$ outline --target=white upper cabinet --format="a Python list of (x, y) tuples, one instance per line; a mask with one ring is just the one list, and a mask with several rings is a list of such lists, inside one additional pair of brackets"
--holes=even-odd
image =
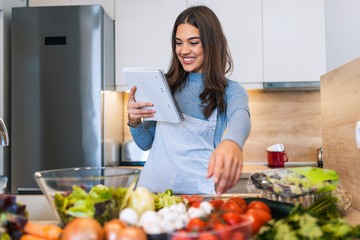
[(262, 88), (263, 78), (262, 47), (262, 27), (261, 4), (261, 0), (224, 0), (220, 1), (216, 0), (188, 0), (188, 6), (197, 5), (205, 5), (212, 9), (219, 19), (221, 23), (228, 42), (234, 65), (232, 74), (228, 76), (229, 79), (237, 81), (247, 88)]
[(186, 0), (168, 1), (170, 0), (115, 0), (115, 45), (115, 70), (117, 90), (127, 90), (128, 87), (121, 74), (121, 69), (125, 67), (160, 68), (167, 71), (171, 56), (171, 36), (173, 25), (179, 13), (186, 8)]
[(58, 6), (79, 5), (95, 5), (99, 4), (103, 7), (105, 12), (110, 16), (110, 18), (114, 19), (114, 14), (115, 16), (114, 9), (114, 1), (116, 0), (29, 0), (29, 5), (30, 7), (41, 6)]
[(325, 33), (324, 0), (263, 0), (263, 35), (264, 57), (264, 82), (288, 82), (311, 81), (319, 81), (321, 75), (326, 73)]

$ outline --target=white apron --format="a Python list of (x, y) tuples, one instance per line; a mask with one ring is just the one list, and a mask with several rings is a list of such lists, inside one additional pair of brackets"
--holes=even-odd
[(213, 178), (206, 179), (209, 159), (214, 149), (214, 139), (217, 116), (217, 110), (214, 110), (209, 120), (201, 120), (184, 114), (184, 120), (180, 123), (157, 122), (154, 141), (145, 165), (141, 172), (137, 187), (140, 186), (147, 188), (150, 192), (155, 193), (162, 192), (168, 189), (172, 189), (175, 194), (215, 194)]

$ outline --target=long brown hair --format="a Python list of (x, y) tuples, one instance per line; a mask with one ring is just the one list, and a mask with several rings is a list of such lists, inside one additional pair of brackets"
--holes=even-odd
[(209, 118), (214, 110), (218, 107), (220, 112), (226, 111), (225, 94), (225, 89), (228, 84), (224, 75), (232, 70), (232, 61), (226, 38), (222, 30), (220, 22), (214, 12), (206, 6), (195, 6), (186, 9), (178, 16), (174, 24), (172, 35), (172, 58), (170, 64), (169, 70), (166, 75), (168, 81), (172, 92), (179, 90), (185, 87), (188, 74), (183, 68), (175, 52), (176, 46), (176, 36), (177, 28), (180, 24), (187, 23), (199, 29), (200, 36), (200, 40), (204, 49), (204, 60), (202, 64), (202, 79), (204, 86), (204, 90), (199, 96), (201, 102), (204, 106), (203, 111), (205, 118)]

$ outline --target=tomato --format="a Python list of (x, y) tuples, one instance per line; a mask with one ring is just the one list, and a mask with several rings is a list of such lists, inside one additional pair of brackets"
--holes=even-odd
[(222, 217), (229, 225), (234, 225), (239, 224), (242, 220), (241, 216), (238, 213), (234, 212), (227, 212), (223, 214)]
[(191, 204), (191, 207), (198, 208), (200, 207), (201, 202), (195, 202)]
[(245, 237), (243, 233), (241, 232), (233, 232), (233, 235), (232, 233), (231, 239), (241, 240), (245, 240)]
[(222, 205), (223, 203), (224, 205), (224, 201), (221, 199), (212, 199), (214, 200), (210, 200), (209, 203), (213, 206), (215, 210), (218, 210)]
[(176, 232), (174, 236), (173, 236), (171, 240), (190, 240), (190, 236), (189, 238), (188, 235), (189, 233), (185, 230), (180, 230)]
[(248, 209), (258, 209), (266, 211), (270, 213), (271, 215), (271, 211), (269, 206), (268, 206), (264, 203), (260, 201), (255, 201), (251, 202), (248, 206)]
[(106, 221), (103, 228), (105, 235), (105, 239), (108, 240), (114, 240), (119, 239), (120, 233), (123, 229), (127, 227), (127, 224), (124, 222), (118, 219), (114, 219), (107, 222)]
[(197, 232), (204, 231), (207, 227), (207, 223), (203, 220), (199, 218), (191, 218), (187, 225), (187, 231), (190, 232), (196, 231)]
[(216, 230), (216, 234), (218, 238), (218, 239), (223, 240), (230, 240), (231, 238), (232, 230), (230, 226), (225, 224), (219, 223), (215, 224), (214, 225), (214, 230)]
[(244, 213), (244, 209), (240, 208), (237, 203), (230, 201), (228, 201), (224, 203), (220, 208), (222, 210), (227, 210), (236, 212), (241, 214)]
[(243, 198), (239, 197), (233, 197), (228, 200), (229, 201), (233, 201), (235, 202), (240, 206), (244, 205), (247, 206), (247, 204), (245, 200)]
[(186, 203), (191, 206), (194, 202), (202, 202), (204, 200), (203, 197), (202, 197), (198, 195), (191, 195), (193, 196), (186, 195), (182, 195), (181, 197), (184, 203)]
[(264, 223), (263, 220), (256, 212), (252, 211), (247, 211), (245, 214), (245, 216), (249, 217), (253, 222), (252, 223), (252, 233), (253, 235), (257, 233)]
[(198, 239), (199, 240), (217, 240), (217, 237), (211, 233), (201, 233), (201, 234)]
[(104, 233), (102, 228), (99, 222), (94, 219), (90, 218), (73, 218), (66, 226), (62, 234), (62, 240), (76, 240), (87, 239), (102, 240), (104, 237)]
[(247, 209), (247, 204), (245, 200), (243, 198), (239, 197), (233, 197), (231, 198), (227, 201), (232, 201), (238, 204), (240, 208), (242, 208), (244, 211), (245, 213)]
[(258, 209), (250, 209), (246, 212), (255, 212), (253, 213), (259, 215), (261, 219), (262, 219), (264, 223), (266, 223), (272, 219), (272, 217), (270, 213), (266, 211)]

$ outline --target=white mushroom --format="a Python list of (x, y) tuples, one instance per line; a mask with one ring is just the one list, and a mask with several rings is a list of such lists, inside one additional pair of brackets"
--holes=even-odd
[(144, 231), (148, 234), (158, 234), (163, 233), (163, 230), (159, 224), (152, 223), (148, 223), (143, 226)]
[(138, 216), (135, 210), (131, 208), (125, 208), (120, 212), (119, 219), (131, 225), (135, 225), (138, 221)]
[(203, 201), (202, 203), (201, 201), (200, 208), (204, 210), (206, 214), (209, 214), (207, 215), (211, 214), (211, 213), (214, 209), (212, 205), (208, 202), (207, 201)]
[(138, 225), (143, 226), (147, 224), (148, 223), (155, 224), (159, 224), (162, 218), (161, 216), (154, 211), (150, 210), (146, 211), (141, 215), (141, 216), (139, 220)]
[(188, 213), (191, 219), (192, 218), (201, 217), (205, 217), (207, 215), (205, 211), (203, 209), (199, 208), (190, 207), (188, 211)]

